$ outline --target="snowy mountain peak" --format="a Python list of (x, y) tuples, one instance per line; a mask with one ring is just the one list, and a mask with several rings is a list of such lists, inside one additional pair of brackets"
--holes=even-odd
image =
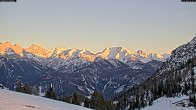
[(85, 49), (79, 49), (73, 48), (75, 49), (69, 49), (65, 50), (58, 54), (58, 56), (59, 58), (67, 60), (67, 59), (80, 58), (90, 61), (94, 61), (95, 57), (94, 54), (93, 54), (89, 51)]
[(153, 52), (149, 54), (148, 57), (151, 58), (162, 58), (164, 57), (159, 54)]
[(38, 51), (46, 51), (44, 48), (39, 45), (35, 44), (33, 44), (29, 46), (31, 47), (27, 48), (33, 50)]
[(2, 42), (4, 43), (0, 43), (0, 51), (5, 51), (6, 48), (13, 48), (13, 45), (9, 42)]
[(45, 49), (42, 47), (36, 44), (32, 44), (29, 48), (25, 49), (25, 51), (31, 53), (40, 57), (47, 57), (47, 53)]
[[(23, 56), (23, 48), (18, 44), (12, 45), (12, 43), (10, 42), (2, 42), (4, 43), (0, 43), (0, 55), (10, 54), (8, 55), (12, 54), (16, 54), (15, 53), (21, 56)], [(12, 53), (9, 53), (10, 52)]]
[(47, 54), (48, 56), (54, 58), (52, 57), (56, 57), (61, 53), (66, 50), (68, 49), (64, 47), (60, 47), (58, 48), (47, 50)]
[(120, 60), (120, 61), (125, 63), (129, 61), (138, 60), (143, 61), (141, 62), (146, 63), (152, 60), (166, 61), (165, 60), (166, 54), (164, 54), (165, 57), (164, 57), (161, 55), (153, 52), (153, 53), (148, 54), (142, 50), (138, 50), (137, 52), (133, 52), (125, 48), (121, 47), (114, 47), (110, 48), (105, 48), (103, 52), (99, 53), (95, 56), (100, 57), (101, 57), (105, 59), (115, 59)]
[[(131, 61), (135, 60), (139, 60), (145, 63), (150, 61), (152, 60), (156, 60), (165, 61), (166, 57), (170, 56), (166, 54), (162, 55), (156, 53), (152, 53), (148, 54), (142, 50), (138, 50), (137, 52), (133, 52), (128, 49), (121, 47), (114, 47), (108, 48), (110, 47), (105, 48), (103, 51), (96, 54), (94, 54), (89, 51), (85, 49), (78, 49), (76, 48), (72, 49), (68, 49), (64, 47), (54, 48), (55, 49), (46, 50), (42, 47), (41, 46), (36, 44), (32, 44), (29, 48), (24, 48), (22, 47), (18, 44), (12, 45), (12, 43), (10, 42), (2, 42), (4, 43), (0, 43), (0, 53), (1, 55), (5, 55), (7, 52), (11, 52), (11, 53), (8, 54), (12, 54), (15, 53), (21, 56), (26, 56), (29, 58), (35, 58), (39, 60), (41, 59), (39, 58), (59, 58), (64, 60), (73, 59), (79, 59), (86, 60), (92, 62), (97, 58), (95, 57), (100, 57), (106, 60), (115, 59), (125, 63)], [(14, 51), (12, 52), (11, 51), (11, 50), (8, 51), (6, 50), (10, 48)]]
[(105, 48), (103, 52), (97, 54), (98, 57), (101, 57), (105, 59), (117, 59), (124, 62), (126, 59), (127, 61), (128, 56), (129, 58), (132, 53), (131, 51), (125, 48), (121, 47), (113, 47), (111, 48)]
[(146, 52), (143, 51), (143, 50), (139, 50), (135, 53), (142, 55), (147, 55)]

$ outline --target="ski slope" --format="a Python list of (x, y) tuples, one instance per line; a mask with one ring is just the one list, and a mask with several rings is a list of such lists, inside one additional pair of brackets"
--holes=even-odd
[(185, 100), (190, 98), (187, 96), (184, 96), (180, 97), (174, 97), (170, 98), (162, 97), (152, 102), (154, 103), (150, 106), (146, 107), (140, 110), (196, 110), (193, 106), (189, 107), (183, 107), (179, 105), (176, 104), (179, 102), (184, 102), (186, 105), (187, 106), (189, 102), (188, 100)]
[(30, 95), (16, 92), (2, 89), (0, 89), (0, 110), (90, 110), (90, 109), (79, 106), (58, 101), (45, 98), (37, 96)]

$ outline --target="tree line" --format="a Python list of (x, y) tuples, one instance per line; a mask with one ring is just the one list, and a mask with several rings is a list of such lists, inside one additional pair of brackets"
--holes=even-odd
[[(45, 93), (44, 97), (56, 100), (61, 101), (68, 103), (77, 105), (82, 106), (87, 108), (91, 108), (97, 110), (113, 110), (115, 109), (115, 105), (114, 107), (112, 100), (109, 100), (105, 99), (101, 92), (99, 92), (96, 90), (94, 90), (94, 91), (90, 97), (85, 97), (87, 96), (82, 95), (78, 92), (74, 92), (72, 95), (66, 94), (63, 96), (57, 96), (57, 95), (54, 88), (53, 87), (49, 87)], [(35, 86), (31, 89), (30, 85), (27, 83), (24, 84), (19, 81), (15, 89), (18, 92), (20, 92), (24, 93), (29, 94), (39, 95), (39, 88), (36, 86)]]

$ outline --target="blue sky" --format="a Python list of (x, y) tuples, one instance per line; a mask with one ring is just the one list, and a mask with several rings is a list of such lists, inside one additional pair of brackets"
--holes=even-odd
[(174, 49), (178, 46), (187, 42), (196, 36), (196, 3), (182, 3), (181, 0), (17, 0), (16, 3), (0, 3), (0, 42), (9, 41), (20, 44), (27, 48), (30, 44), (35, 43), (40, 45), (47, 49), (62, 46), (69, 48), (85, 48), (93, 52), (101, 51), (106, 47), (121, 46), (134, 51), (141, 49), (147, 52), (154, 52), (163, 53), (168, 52)]

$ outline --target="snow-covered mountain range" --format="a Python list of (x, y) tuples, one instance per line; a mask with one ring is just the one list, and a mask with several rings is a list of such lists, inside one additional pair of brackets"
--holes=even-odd
[(127, 49), (120, 47), (105, 48), (103, 52), (93, 53), (85, 49), (68, 49), (63, 47), (47, 50), (42, 47), (38, 45), (34, 44), (27, 48), (23, 48), (18, 44), (13, 45), (11, 42), (4, 42), (0, 44), (0, 83), (9, 88), (13, 90), (17, 81), (27, 82), (32, 85), (38, 85), (43, 86), (43, 90), (45, 90), (52, 84), (55, 88), (59, 94), (68, 93), (72, 94), (75, 90), (87, 95), (91, 94), (94, 89), (101, 91), (106, 97), (110, 97), (131, 87), (143, 81), (153, 74), (162, 64), (169, 56), (165, 54), (161, 55), (156, 53), (150, 53), (148, 54), (141, 50), (136, 51), (138, 52), (133, 52)]
[(0, 55), (10, 55), (15, 53), (16, 54), (22, 57), (25, 56), (29, 58), (33, 57), (32, 56), (28, 54), (32, 54), (38, 57), (45, 58), (58, 58), (66, 60), (74, 58), (81, 58), (92, 62), (98, 57), (100, 57), (104, 59), (116, 59), (121, 61), (122, 62), (127, 62), (131, 60), (139, 60), (143, 61), (143, 59), (149, 59), (147, 62), (151, 61), (149, 60), (154, 60), (165, 61), (171, 55), (167, 54), (162, 54), (155, 53), (153, 52), (148, 54), (142, 50), (138, 50), (137, 52), (132, 52), (132, 51), (122, 47), (116, 47), (106, 48), (101, 52), (95, 53), (95, 54), (85, 49), (79, 49), (73, 48), (75, 49), (69, 49), (62, 47), (47, 50), (40, 46), (36, 44), (29, 45), (31, 46), (27, 48), (24, 48), (22, 47), (18, 44), (14, 44), (14, 45), (10, 42), (4, 42), (0, 43)]
[[(4, 43), (0, 43), (0, 55), (4, 56), (7, 55), (13, 55), (17, 56), (24, 57), (36, 60), (42, 63), (43, 65), (45, 62), (45, 65), (53, 67), (55, 69), (61, 67), (59, 66), (66, 65), (68, 61), (69, 63), (74, 62), (75, 65), (83, 63), (94, 62), (96, 58), (102, 58), (106, 60), (116, 59), (124, 63), (128, 63), (131, 61), (140, 61), (144, 63), (146, 63), (153, 60), (164, 61), (162, 62), (166, 61), (166, 59), (170, 57), (170, 54), (161, 54), (163, 55), (156, 53), (147, 53), (142, 50), (138, 50), (137, 52), (132, 52), (132, 51), (122, 47), (116, 47), (106, 48), (101, 52), (95, 53), (95, 54), (85, 49), (75, 49), (77, 48), (72, 49), (68, 49), (63, 47), (52, 49), (47, 50), (40, 46), (36, 44), (32, 44), (30, 47), (26, 48), (21, 47), (19, 44), (14, 44), (14, 45), (10, 42), (2, 42)], [(63, 63), (63, 62), (67, 62), (64, 65)], [(56, 64), (55, 60), (56, 62), (57, 60), (58, 64)], [(47, 59), (47, 61), (45, 61), (43, 60)], [(52, 64), (55, 63), (55, 66)]]

